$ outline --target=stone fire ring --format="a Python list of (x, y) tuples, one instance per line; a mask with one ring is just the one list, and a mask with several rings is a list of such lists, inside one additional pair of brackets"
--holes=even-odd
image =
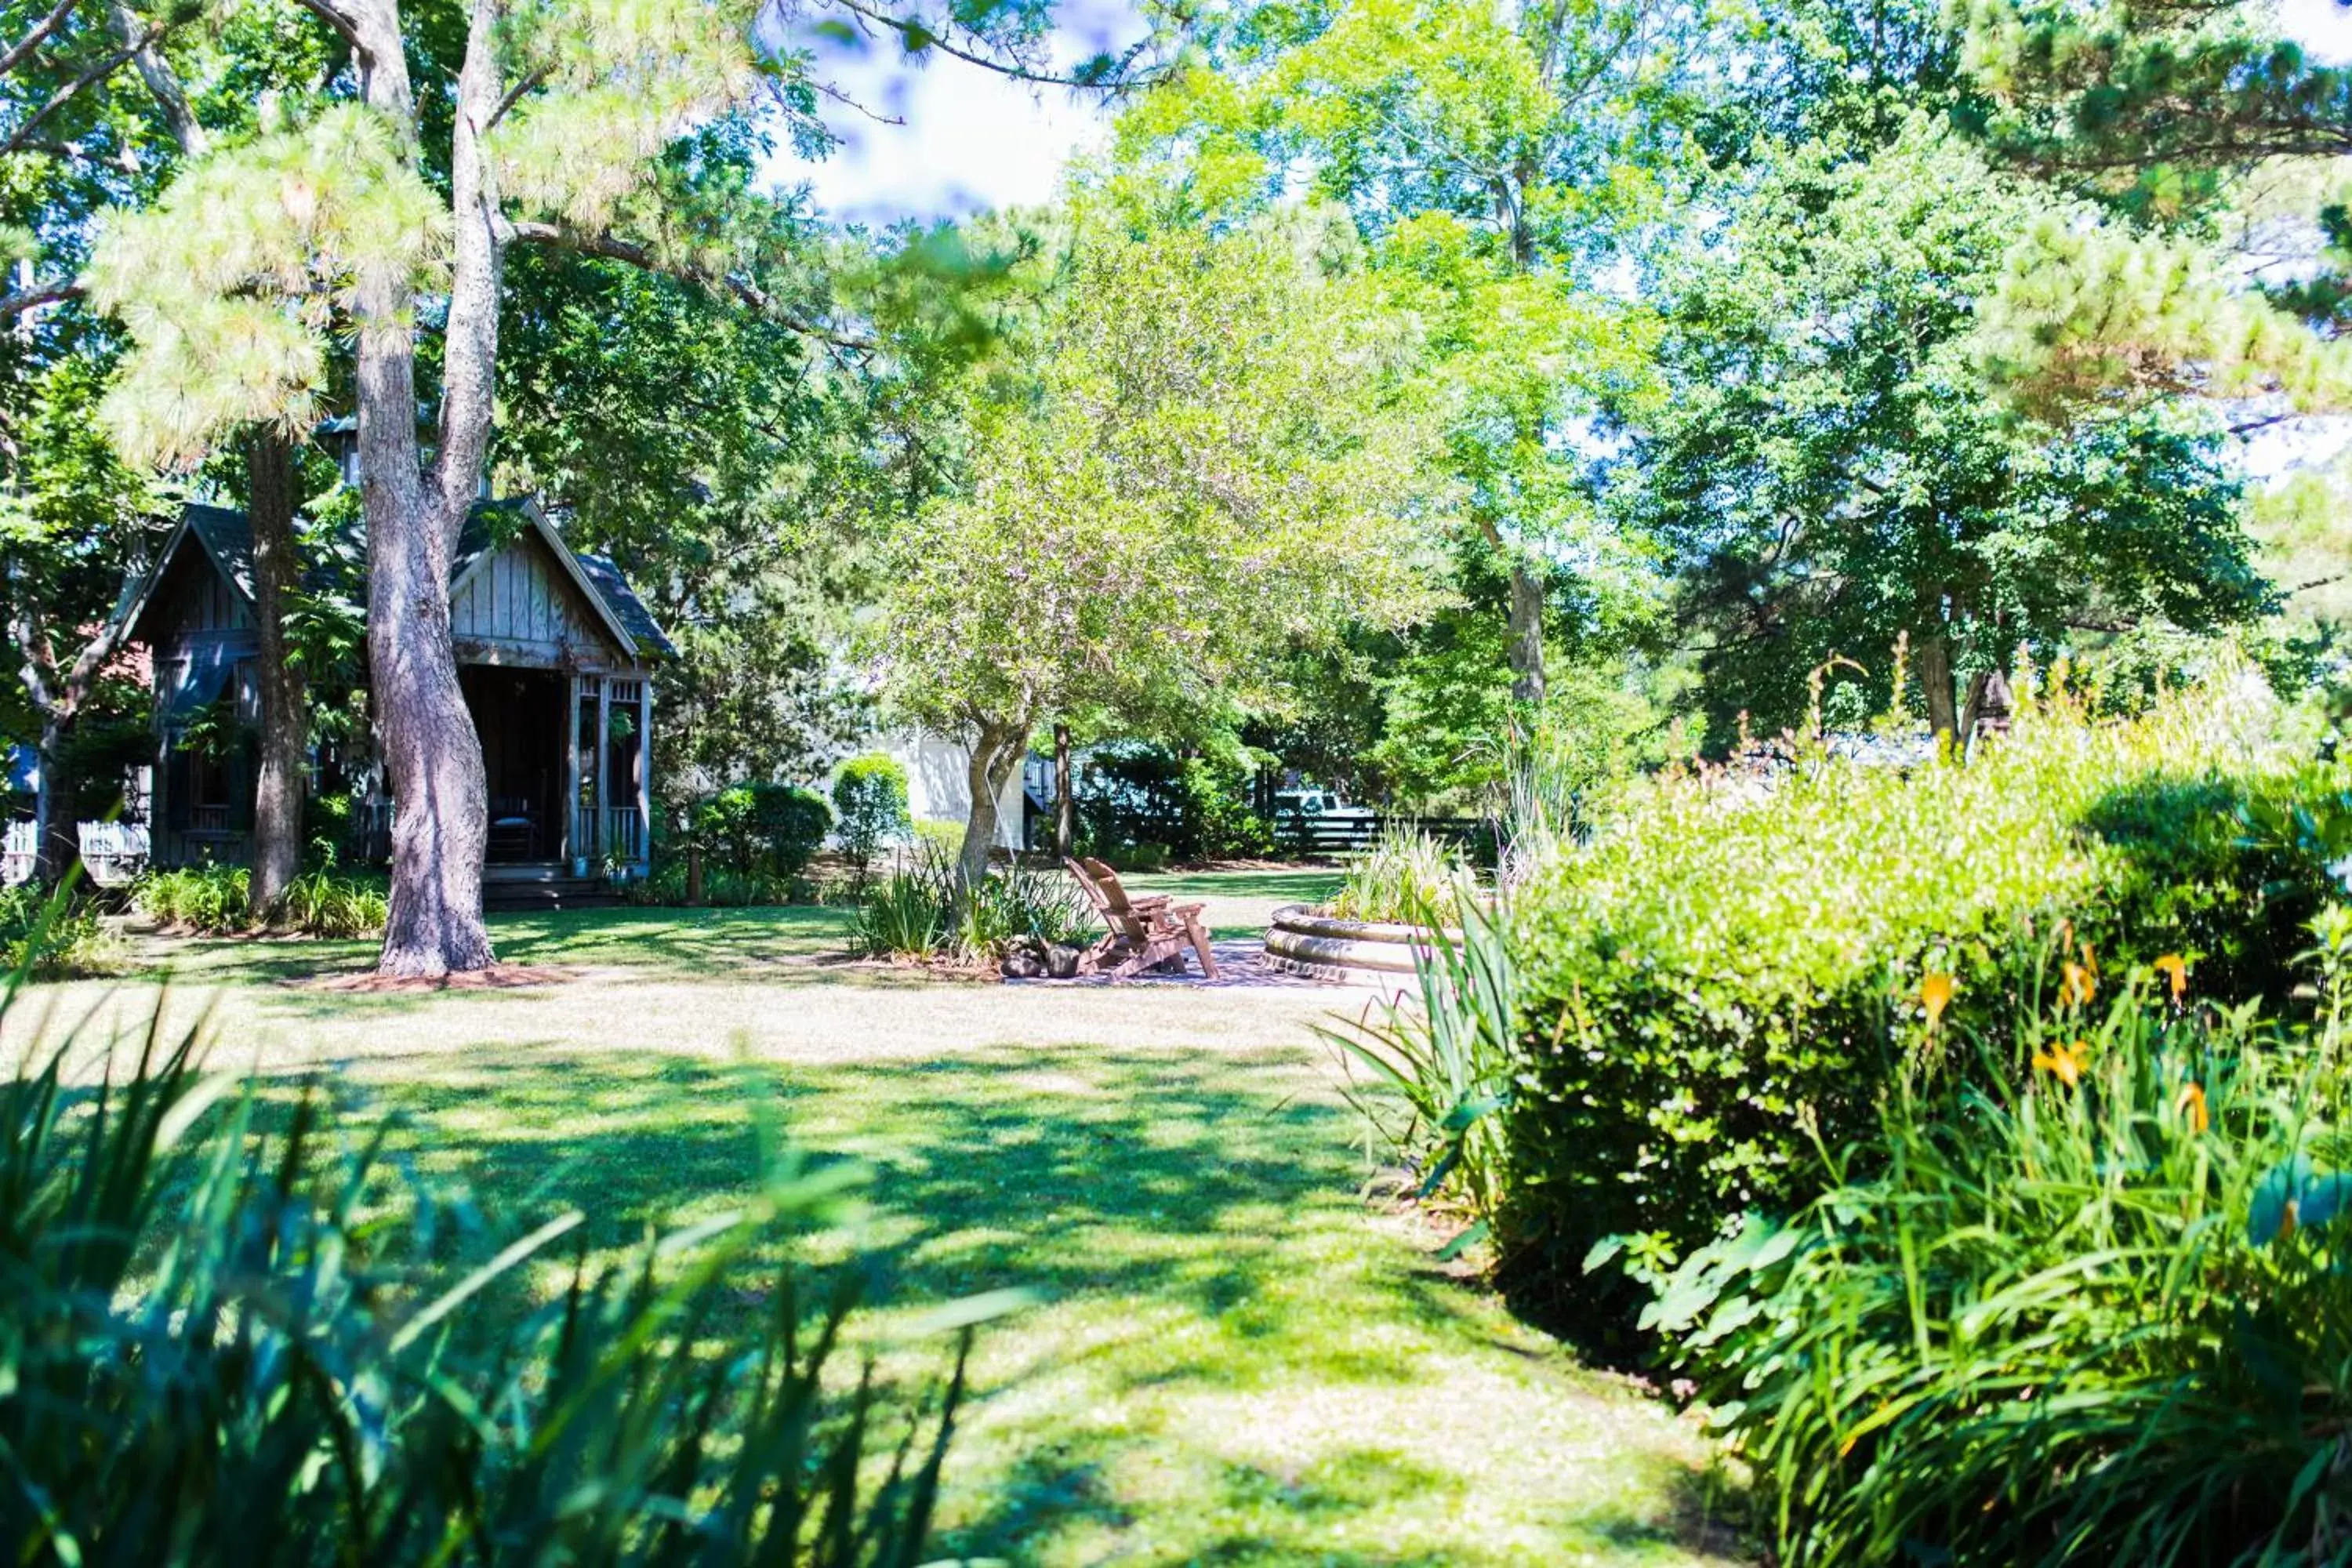
[[(1295, 904), (1276, 909), (1265, 940), (1265, 961), (1269, 967), (1326, 980), (1386, 983), (1415, 975), (1415, 950), (1428, 948), (1432, 929), (1414, 925), (1340, 920), (1318, 912), (1311, 905)], [(1450, 930), (1443, 932), (1449, 941), (1459, 943), (1461, 932)]]

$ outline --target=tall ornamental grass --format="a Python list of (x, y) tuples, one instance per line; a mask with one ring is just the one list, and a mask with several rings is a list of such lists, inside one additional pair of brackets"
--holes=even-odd
[(1360, 921), (1454, 925), (1460, 921), (1463, 899), (1474, 895), (1463, 858), (1454, 849), (1417, 829), (1391, 827), (1383, 830), (1367, 850), (1349, 863), (1339, 890), (1327, 908), (1335, 918)]
[(861, 952), (882, 957), (945, 957), (973, 963), (999, 961), (1015, 941), (1026, 938), (1073, 946), (1088, 939), (1097, 921), (1082, 890), (1063, 869), (1017, 863), (995, 868), (970, 888), (962, 887), (952, 855), (925, 847), (903, 865), (870, 884), (852, 927), (852, 945)]
[(1664, 1275), (1643, 1316), (1758, 1479), (1775, 1558), (1783, 1563), (2344, 1563), (2352, 1556), (2352, 1137), (2347, 1137), (2347, 982), (2352, 921), (2338, 910), (2325, 920), (2325, 1015), (2316, 1028), (2267, 1022), (2254, 1005), (2209, 1006), (2179, 954), (2094, 994), (2078, 942), (2057, 952), (2011, 1033), (1914, 1029), (1916, 1050), (1967, 1055), (1977, 1069), (1962, 1079), (1904, 1077), (1889, 1084), (1874, 1133), (1853, 1149), (1819, 1151), (1827, 1191), (1781, 1222), (1759, 1216)]
[[(840, 1203), (847, 1174), (782, 1165), (743, 1206), (646, 1239), (625, 1264), (592, 1263), (580, 1212), (559, 1213), (499, 1247), (473, 1249), (429, 1201), (384, 1212), (380, 1131), (338, 1132), (317, 1095), (305, 1095), (278, 1129), (250, 1089), (199, 1072), (194, 1039), (150, 1037), (134, 1061), (106, 1076), (63, 1071), (88, 1053), (70, 1041), (37, 1071), (0, 1084), (0, 1536), (11, 1563), (49, 1568), (241, 1568), (249, 1564), (563, 1563), (900, 1568), (924, 1562), (941, 1464), (961, 1410), (970, 1327), (990, 1304), (965, 1306), (943, 1382), (887, 1394), (846, 1349), (866, 1277), (853, 1268), (819, 1281), (756, 1259), (782, 1227), (823, 1222)], [(561, 1281), (541, 1304), (523, 1271), (552, 1265)]]
[(1460, 931), (1433, 927), (1415, 952), (1415, 991), (1385, 996), (1358, 1017), (1318, 1028), (1350, 1069), (1349, 1099), (1416, 1182), (1416, 1197), (1461, 1209), (1465, 1222), (1446, 1248), (1448, 1258), (1487, 1236), (1508, 1174), (1504, 1117), (1515, 1090), (1519, 988), (1503, 916), (1468, 886), (1465, 875), (1454, 902), (1460, 910)]

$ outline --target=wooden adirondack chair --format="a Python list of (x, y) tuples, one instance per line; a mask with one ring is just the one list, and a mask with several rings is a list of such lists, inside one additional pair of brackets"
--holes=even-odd
[(1065, 862), (1105, 922), (1108, 931), (1082, 959), (1081, 969), (1124, 980), (1173, 958), (1180, 963), (1188, 948), (1197, 958), (1204, 976), (1213, 981), (1219, 975), (1206, 930), (1201, 923), (1202, 904), (1175, 905), (1165, 896), (1129, 897), (1111, 868), (1096, 859), (1083, 858)]

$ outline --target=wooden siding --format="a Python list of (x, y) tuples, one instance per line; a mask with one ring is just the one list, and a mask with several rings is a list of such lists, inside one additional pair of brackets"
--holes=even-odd
[(568, 647), (575, 660), (589, 666), (614, 666), (625, 661), (593, 607), (587, 603), (535, 533), (527, 532), (474, 569), (452, 597), (452, 629), (459, 661), (546, 668), (560, 667)]

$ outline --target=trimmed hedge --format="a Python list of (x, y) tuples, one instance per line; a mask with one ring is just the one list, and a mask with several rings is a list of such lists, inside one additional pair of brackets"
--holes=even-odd
[(803, 869), (832, 827), (833, 812), (823, 796), (804, 786), (764, 783), (732, 786), (695, 802), (688, 809), (688, 836), (739, 873), (764, 871), (788, 878)]
[(1933, 763), (1909, 773), (1811, 757), (1772, 784), (1711, 777), (1668, 781), (1616, 830), (1532, 878), (1512, 910), (1523, 1063), (1506, 1125), (1513, 1166), (1496, 1226), (1507, 1264), (1543, 1281), (1575, 1290), (1587, 1249), (1609, 1236), (1649, 1236), (1667, 1253), (1707, 1238), (1743, 1211), (1785, 1212), (1815, 1194), (1821, 1155), (1869, 1133), (1881, 1093), (1913, 1062), (1897, 1039), (1923, 1018), (1922, 978), (1932, 971), (1955, 979), (1944, 1024), (1998, 1039), (2019, 1002), (2053, 981), (2030, 959), (2062, 931), (2090, 971), (2177, 951), (2189, 959), (2207, 998), (2284, 994), (2305, 925), (2326, 894), (2333, 821), (2347, 819), (2342, 778), (2277, 741), (2275, 704), (2242, 688), (2192, 692), (2135, 721), (2095, 723), (2071, 702), (2026, 708), (2014, 731), (1964, 767)]

